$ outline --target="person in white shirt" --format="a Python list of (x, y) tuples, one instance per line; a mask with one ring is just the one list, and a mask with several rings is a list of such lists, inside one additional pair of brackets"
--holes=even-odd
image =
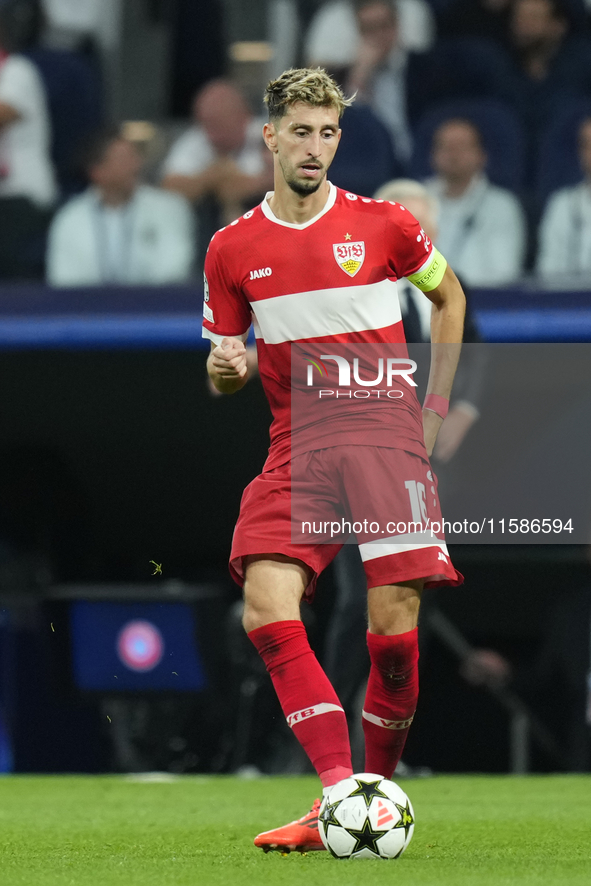
[[(351, 0), (330, 0), (322, 4), (312, 19), (305, 36), (304, 45), (304, 56), (307, 64), (314, 65), (318, 64), (332, 68), (348, 67), (354, 62), (358, 49), (360, 38), (355, 13), (355, 3)], [(400, 43), (403, 49), (420, 52), (428, 50), (434, 44), (436, 29), (434, 15), (429, 3), (424, 0), (397, 0), (396, 5), (400, 31)]]
[(584, 177), (579, 184), (556, 191), (550, 198), (542, 218), (539, 235), (539, 246), (536, 264), (536, 271), (541, 277), (551, 278), (560, 276), (585, 277), (588, 281), (591, 270), (591, 116), (582, 121), (579, 131), (579, 157)]
[(220, 213), (220, 224), (227, 224), (244, 212), (244, 203), (263, 195), (272, 185), (272, 168), (262, 138), (263, 118), (254, 117), (245, 98), (237, 87), (228, 80), (219, 79), (208, 82), (197, 94), (193, 104), (193, 124), (173, 145), (164, 163), (162, 185), (181, 194), (197, 205), (209, 197), (217, 202)]
[(355, 5), (357, 26), (360, 37), (356, 55), (346, 77), (346, 88), (349, 93), (356, 93), (358, 100), (367, 103), (389, 131), (396, 157), (404, 167), (410, 159), (412, 148), (412, 140), (407, 107), (407, 80), (408, 52), (401, 46), (399, 20), (396, 7), (390, 0), (357, 0)]
[(0, 198), (16, 196), (25, 197), (40, 207), (50, 207), (58, 196), (50, 154), (50, 144), (51, 134), (44, 87), (35, 66), (26, 58), (18, 54), (3, 55), (0, 50)]
[(0, 16), (0, 277), (26, 276), (27, 261), (24, 255), (27, 251), (29, 239), (40, 234), (46, 229), (49, 211), (57, 196), (57, 189), (50, 153), (51, 132), (45, 92), (41, 79), (34, 65), (22, 55), (8, 52), (2, 33), (2, 20)]
[(47, 258), (47, 282), (55, 286), (84, 286), (118, 284), (170, 284), (186, 282), (190, 277), (194, 260), (195, 244), (194, 220), (191, 207), (183, 197), (140, 183), (142, 159), (135, 145), (114, 129), (98, 134), (89, 147), (85, 166), (91, 185), (85, 192), (69, 201), (56, 215), (50, 228)]
[(509, 191), (491, 184), (485, 173), (487, 157), (479, 130), (471, 121), (463, 119), (450, 119), (440, 125), (434, 135), (432, 150), (432, 165), (437, 176), (426, 181), (427, 189), (438, 199), (440, 206), (438, 247), (446, 256), (456, 271), (469, 285), (486, 287), (506, 284), (520, 278), (524, 264), (526, 244), (526, 226), (524, 214), (518, 199)]

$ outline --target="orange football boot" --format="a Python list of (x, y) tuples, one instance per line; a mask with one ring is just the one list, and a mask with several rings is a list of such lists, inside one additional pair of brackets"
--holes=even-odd
[(303, 853), (325, 849), (318, 830), (318, 815), (321, 803), (321, 799), (316, 799), (310, 811), (301, 818), (282, 827), (259, 834), (254, 838), (254, 844), (266, 853), (270, 851), (278, 851), (285, 854), (295, 851)]

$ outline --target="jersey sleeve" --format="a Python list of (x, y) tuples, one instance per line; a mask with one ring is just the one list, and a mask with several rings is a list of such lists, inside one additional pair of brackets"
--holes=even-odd
[(428, 292), (436, 288), (440, 283), (447, 267), (447, 261), (433, 245), (430, 239), (413, 215), (400, 204), (396, 204), (392, 209), (389, 222), (390, 263), (399, 280), (404, 277), (424, 292)]
[(203, 324), (202, 335), (218, 345), (225, 336), (236, 337), (246, 341), (252, 318), (250, 306), (226, 261), (214, 238), (209, 248), (205, 261), (204, 281)]

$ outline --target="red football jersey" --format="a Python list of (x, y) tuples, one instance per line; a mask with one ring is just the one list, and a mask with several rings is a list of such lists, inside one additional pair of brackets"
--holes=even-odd
[(345, 441), (407, 449), (425, 456), (421, 409), (411, 387), (403, 400), (368, 400), (355, 411), (356, 431), (348, 425), (345, 439), (338, 438), (343, 420), (343, 402), (326, 406), (318, 424), (300, 421), (292, 448), (292, 344), (309, 347), (311, 357), (329, 349), (328, 343), (358, 345), (398, 343), (397, 354), (405, 353), (403, 328), (395, 281), (407, 276), (424, 289), (433, 288), (433, 278), (440, 280), (446, 264), (414, 217), (400, 204), (360, 197), (331, 186), (325, 208), (314, 218), (300, 225), (276, 219), (267, 200), (215, 234), (211, 241), (205, 263), (204, 336), (219, 344), (225, 335), (246, 339), (250, 325), (254, 323), (261, 379), (272, 410), (271, 446), (266, 468), (275, 467), (301, 451), (323, 448)]

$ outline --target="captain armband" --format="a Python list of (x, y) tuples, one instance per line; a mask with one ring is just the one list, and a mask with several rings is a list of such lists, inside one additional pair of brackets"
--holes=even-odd
[(424, 292), (428, 292), (438, 287), (442, 280), (447, 267), (447, 261), (438, 250), (434, 248), (428, 262), (417, 272), (407, 277), (408, 280), (418, 288)]

